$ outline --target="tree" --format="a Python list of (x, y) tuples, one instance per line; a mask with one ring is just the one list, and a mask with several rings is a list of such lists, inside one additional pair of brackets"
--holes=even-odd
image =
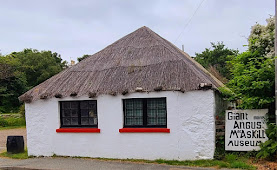
[(27, 90), (26, 85), (27, 84), (25, 74), (19, 71), (18, 70), (19, 64), (18, 60), (14, 59), (13, 57), (7, 56), (0, 56), (0, 112), (13, 112), (17, 110), (20, 104), (17, 98), (17, 97), (23, 93)]
[(66, 66), (66, 62), (62, 60), (59, 54), (48, 51), (41, 51), (30, 49), (25, 49), (20, 52), (14, 52), (8, 55), (4, 56), (0, 56), (0, 112), (6, 112), (17, 111), (20, 104), (18, 100), (19, 96), (31, 88), (35, 86), (49, 78), (63, 70)]
[(275, 31), (274, 33), (275, 25), (275, 21), (273, 17), (271, 17), (266, 20), (267, 21), (267, 25), (262, 25), (258, 24), (258, 23), (253, 26), (252, 25), (251, 33), (248, 40), (249, 44), (248, 45), (248, 50), (252, 52), (257, 52), (265, 57), (270, 58), (274, 57), (275, 51), (274, 47)]
[(81, 57), (79, 57), (77, 58), (78, 62), (79, 62), (90, 56), (91, 55), (86, 54)]
[(195, 60), (199, 63), (218, 78), (219, 79), (224, 82), (228, 82), (227, 81), (226, 79), (230, 79), (231, 77), (230, 72), (227, 67), (226, 62), (230, 60), (230, 56), (236, 55), (238, 52), (238, 50), (235, 50), (226, 48), (222, 41), (217, 43), (218, 44), (212, 43), (211, 42), (212, 49), (205, 48), (207, 49), (201, 53), (196, 53), (196, 55)]
[(60, 55), (56, 53), (52, 53), (51, 51), (40, 51), (32, 49), (24, 49), (23, 51), (19, 52), (14, 52), (9, 54), (20, 62), (20, 64), (19, 71), (24, 72), (26, 77), (28, 89), (29, 89), (42, 82), (63, 70), (66, 66), (66, 62), (62, 62)]
[(231, 97), (237, 100), (240, 107), (246, 109), (252, 109), (267, 108), (271, 106), (274, 102), (274, 79), (275, 75), (274, 70), (275, 69), (274, 64), (274, 18), (269, 18), (267, 21), (267, 25), (265, 26), (258, 24), (254, 25), (250, 34), (248, 42), (248, 50), (238, 55), (233, 57), (231, 61), (227, 62), (231, 65), (230, 70), (232, 75), (232, 79), (228, 82), (227, 87), (235, 94)]

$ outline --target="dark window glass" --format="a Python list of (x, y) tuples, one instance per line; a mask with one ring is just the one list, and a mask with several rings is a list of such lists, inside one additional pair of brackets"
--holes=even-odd
[(139, 99), (135, 99), (137, 100), (126, 100), (125, 103), (125, 124), (128, 125), (134, 126), (137, 125), (143, 125), (143, 100)]
[(71, 118), (71, 125), (78, 125), (78, 118)]
[(71, 123), (70, 118), (63, 118), (63, 124), (66, 125), (70, 125)]
[(166, 125), (166, 105), (165, 100), (161, 99), (147, 99), (147, 124), (150, 125)]
[(72, 109), (71, 112), (71, 117), (78, 117), (78, 109)]
[(167, 125), (167, 121), (166, 102), (166, 98), (151, 98), (147, 99), (125, 99), (123, 100), (124, 110), (124, 127), (166, 127)]
[(71, 109), (78, 109), (78, 102), (70, 102), (71, 106)]
[(61, 127), (96, 127), (98, 126), (97, 115), (97, 102), (93, 100), (94, 101), (64, 101), (60, 102), (61, 110)]

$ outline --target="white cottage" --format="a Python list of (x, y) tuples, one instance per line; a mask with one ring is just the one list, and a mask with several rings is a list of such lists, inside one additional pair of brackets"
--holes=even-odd
[(128, 158), (153, 160), (157, 159), (180, 160), (213, 159), (215, 147), (215, 118), (217, 95), (217, 90), (222, 84), (189, 56), (148, 28), (143, 27), (124, 37), (95, 54), (90, 56), (77, 64), (65, 70), (49, 79), (20, 96), (20, 101), (25, 101), (28, 155), (41, 156), (49, 156), (53, 155), (116, 158), (124, 159)]

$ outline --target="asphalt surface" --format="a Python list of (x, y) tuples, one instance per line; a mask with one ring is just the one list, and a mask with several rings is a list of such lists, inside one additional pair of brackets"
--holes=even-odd
[(0, 158), (0, 169), (5, 170), (20, 170), (25, 169), (23, 170), (34, 169), (42, 169), (46, 170), (50, 169), (69, 170), (111, 170), (109, 169), (116, 170), (216, 170), (213, 168), (199, 168), (179, 166), (163, 165), (159, 164), (139, 163), (127, 162), (117, 161), (97, 160), (93, 159), (79, 158), (69, 158), (46, 157), (42, 158), (32, 158), (21, 160), (12, 159), (4, 158)]

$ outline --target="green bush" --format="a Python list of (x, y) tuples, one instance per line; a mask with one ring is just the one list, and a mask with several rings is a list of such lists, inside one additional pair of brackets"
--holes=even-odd
[(2, 127), (6, 127), (8, 123), (7, 122), (4, 118), (0, 117), (0, 126)]
[(21, 117), (10, 117), (6, 118), (0, 117), (0, 127), (16, 126), (25, 126), (26, 124), (25, 119)]
[(22, 126), (26, 125), (25, 120), (25, 119), (21, 117), (19, 118), (7, 118), (8, 126)]
[(277, 148), (277, 125), (274, 123), (270, 123), (267, 125), (266, 134), (268, 138), (269, 139), (265, 142), (260, 144), (260, 150), (256, 156), (258, 157), (256, 158), (261, 158), (272, 159), (276, 158)]
[(251, 165), (246, 164), (245, 162), (240, 161), (237, 161), (230, 163), (230, 168), (246, 169), (257, 169)]
[(216, 146), (214, 156), (215, 159), (219, 160), (223, 160), (225, 157), (226, 152), (225, 149), (225, 136), (219, 136), (221, 137), (217, 137), (216, 140)]
[(25, 120), (25, 105), (24, 104), (20, 106), (18, 114), (19, 113)]
[(226, 154), (225, 159), (227, 162), (234, 162), (234, 161), (238, 160), (238, 156), (234, 154)]

